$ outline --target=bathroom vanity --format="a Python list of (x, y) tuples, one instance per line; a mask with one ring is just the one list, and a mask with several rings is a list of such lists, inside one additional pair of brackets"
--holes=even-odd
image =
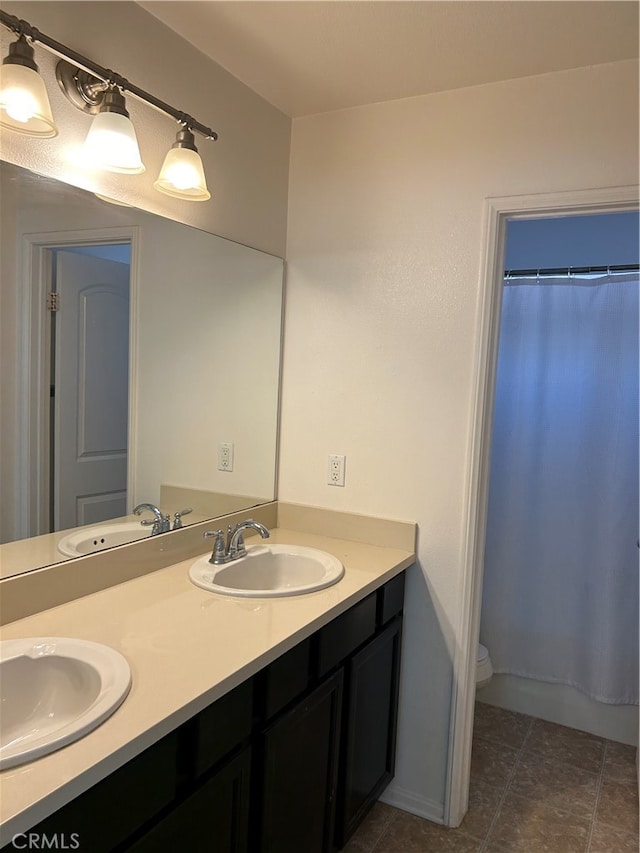
[(191, 851), (293, 853), (334, 850), (334, 837), (340, 848), (393, 776), (404, 579), (402, 573), (273, 662), (33, 829), (37, 834), (70, 838), (76, 832), (81, 850), (99, 853), (121, 850), (149, 853), (182, 849)]
[(324, 537), (295, 530), (272, 530), (273, 541), (317, 547), (334, 554), (345, 564), (345, 577), (332, 587), (310, 594), (273, 600), (228, 598), (199, 589), (187, 580), (191, 559), (9, 624), (3, 636), (73, 634), (105, 642), (127, 656), (134, 679), (129, 697), (108, 721), (82, 740), (44, 758), (2, 773), (5, 818), (2, 841), (10, 851), (13, 835), (28, 831), (77, 843), (74, 848), (92, 853), (115, 851), (254, 851), (262, 853), (311, 853), (340, 849), (393, 776), (405, 570), (415, 560), (412, 551)]

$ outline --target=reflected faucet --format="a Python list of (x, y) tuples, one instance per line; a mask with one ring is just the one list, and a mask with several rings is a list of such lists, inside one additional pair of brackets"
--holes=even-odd
[(139, 516), (145, 509), (154, 513), (154, 520), (147, 519), (141, 520), (141, 525), (146, 526), (153, 525), (151, 535), (152, 536), (170, 531), (170, 515), (164, 515), (159, 508), (152, 504), (148, 503), (141, 503), (134, 508), (133, 513)]
[(221, 565), (244, 556), (247, 552), (244, 542), (244, 530), (253, 529), (257, 531), (263, 539), (269, 538), (270, 534), (268, 528), (250, 518), (233, 526), (229, 525), (225, 542), (223, 530), (208, 531), (203, 534), (205, 538), (215, 538), (215, 542), (213, 552), (209, 562), (215, 565)]

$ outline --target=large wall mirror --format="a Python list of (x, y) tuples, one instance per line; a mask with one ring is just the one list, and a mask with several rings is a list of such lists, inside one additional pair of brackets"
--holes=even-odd
[(283, 260), (163, 217), (109, 202), (83, 190), (2, 162), (0, 166), (2, 327), (0, 467), (0, 568), (3, 577), (150, 535), (152, 512), (133, 517), (132, 509), (143, 501), (157, 506), (175, 522), (175, 513), (190, 508), (181, 521), (185, 525), (274, 500), (283, 301)]

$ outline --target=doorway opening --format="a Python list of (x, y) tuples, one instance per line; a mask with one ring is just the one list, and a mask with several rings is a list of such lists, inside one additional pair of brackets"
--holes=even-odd
[(23, 402), (22, 417), (23, 424), (20, 460), (24, 475), (21, 502), (24, 536), (35, 536), (104, 521), (127, 514), (128, 504), (131, 373), (130, 343), (132, 336), (132, 235), (92, 231), (29, 236), (25, 259), (30, 287), (25, 312), (27, 350), (23, 355), (23, 371), (29, 391)]
[(128, 428), (130, 243), (51, 247), (50, 350), (50, 405), (49, 514), (50, 533), (126, 515)]
[(508, 221), (493, 419), (480, 629), (486, 678), (476, 697), (480, 702), (609, 739), (637, 745), (638, 655), (637, 521), (638, 517), (638, 213), (629, 212)]
[(485, 200), (483, 254), (480, 277), (478, 321), (476, 331), (478, 346), (476, 353), (474, 406), (470, 416), (469, 466), (466, 493), (466, 527), (464, 551), (464, 582), (462, 588), (458, 643), (454, 659), (454, 681), (445, 812), (445, 824), (458, 827), (466, 812), (468, 804), (476, 688), (476, 681), (490, 465), (493, 412), (498, 355), (498, 343), (505, 268), (507, 224), (521, 220), (580, 216), (592, 214), (638, 211), (638, 187), (614, 187), (538, 195), (489, 198)]

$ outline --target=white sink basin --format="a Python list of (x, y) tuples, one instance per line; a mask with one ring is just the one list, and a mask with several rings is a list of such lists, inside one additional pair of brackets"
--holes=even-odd
[(336, 557), (320, 550), (303, 546), (285, 545), (256, 545), (247, 548), (247, 556), (221, 566), (215, 566), (209, 562), (210, 554), (205, 555), (194, 563), (189, 572), (191, 582), (206, 590), (226, 595), (245, 597), (272, 597), (289, 596), (311, 592), (327, 587), (339, 581), (344, 573), (344, 567)]
[(86, 555), (112, 547), (149, 537), (151, 528), (141, 526), (140, 522), (131, 521), (129, 522), (115, 522), (91, 526), (67, 535), (61, 539), (57, 545), (58, 550), (66, 556), (74, 557)]
[(104, 645), (82, 640), (62, 638), (31, 638), (0, 642), (0, 675), (2, 690), (0, 725), (0, 769), (6, 769), (33, 760), (56, 750), (88, 734), (112, 714), (126, 698), (131, 684), (131, 675), (128, 663), (121, 654)]

